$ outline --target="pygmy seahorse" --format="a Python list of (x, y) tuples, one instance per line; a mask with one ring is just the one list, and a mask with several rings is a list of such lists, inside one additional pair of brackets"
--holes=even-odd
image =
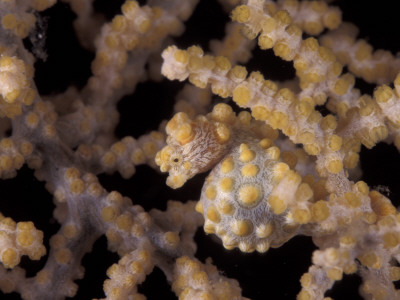
[(178, 188), (195, 175), (212, 169), (204, 184), (196, 210), (204, 215), (204, 229), (206, 233), (213, 233), (220, 237), (225, 248), (230, 249), (237, 247), (244, 252), (265, 252), (271, 247), (278, 247), (292, 237), (297, 231), (300, 225), (310, 222), (312, 218), (310, 208), (313, 197), (313, 191), (298, 172), (293, 169), (297, 161), (296, 155), (292, 152), (285, 152), (284, 157), (273, 141), (278, 137), (278, 132), (262, 122), (253, 120), (249, 112), (243, 111), (236, 115), (230, 106), (225, 104), (217, 104), (209, 115), (198, 116), (192, 120), (183, 112), (178, 113), (167, 123), (166, 130), (168, 135), (167, 144), (156, 156), (156, 161), (162, 172), (170, 172), (166, 183), (173, 188)]

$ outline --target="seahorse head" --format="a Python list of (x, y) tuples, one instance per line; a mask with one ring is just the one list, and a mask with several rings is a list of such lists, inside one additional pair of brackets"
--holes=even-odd
[[(199, 173), (204, 172), (212, 168), (227, 152), (232, 133), (230, 127), (225, 123), (217, 120), (213, 117), (216, 113), (205, 116), (198, 116), (193, 120), (185, 113), (181, 112), (176, 114), (168, 123), (166, 127), (166, 131), (168, 135), (167, 144), (162, 150), (157, 153), (156, 162), (162, 172), (169, 172), (166, 184), (173, 188), (179, 188), (189, 179)], [(222, 108), (229, 107), (225, 104)]]

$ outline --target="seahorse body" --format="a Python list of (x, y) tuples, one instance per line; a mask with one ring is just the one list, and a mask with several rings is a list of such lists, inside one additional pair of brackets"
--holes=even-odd
[(277, 132), (261, 122), (252, 120), (249, 112), (241, 112), (237, 117), (228, 104), (217, 104), (208, 116), (199, 116), (192, 121), (185, 113), (177, 113), (169, 122), (166, 129), (168, 134), (167, 145), (157, 154), (156, 161), (162, 171), (170, 172), (166, 183), (173, 188), (178, 188), (196, 174), (213, 168), (202, 189), (201, 197), (195, 209), (205, 217), (204, 229), (206, 233), (213, 233), (221, 238), (224, 246), (228, 249), (239, 247), (241, 251), (248, 252), (254, 251), (265, 252), (271, 247), (278, 247), (293, 236), (300, 224), (310, 220), (309, 201), (312, 197), (312, 191), (297, 172), (290, 169), (289, 165), (280, 159), (280, 149), (274, 145), (273, 141), (277, 136)]

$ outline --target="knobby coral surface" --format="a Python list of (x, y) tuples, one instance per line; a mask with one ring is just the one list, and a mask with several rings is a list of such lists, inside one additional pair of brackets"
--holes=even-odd
[[(331, 1), (263, 0), (189, 0), (107, 1), (79, 0), (0, 0), (0, 177), (16, 191), (14, 195), (0, 194), (3, 199), (11, 199), (28, 187), (12, 184), (22, 176), (36, 180), (45, 193), (30, 196), (31, 201), (40, 202), (43, 195), (53, 201), (52, 220), (36, 222), (40, 205), (13, 208), (27, 213), (18, 216), (4, 204), (0, 216), (0, 289), (4, 294), (19, 295), (24, 299), (64, 299), (68, 297), (136, 300), (154, 297), (161, 283), (153, 281), (150, 290), (145, 288), (147, 281), (158, 272), (179, 299), (228, 299), (295, 298), (299, 300), (333, 299), (332, 286), (347, 278), (360, 278), (359, 293), (364, 299), (400, 299), (396, 284), (400, 277), (400, 214), (387, 189), (369, 183), (360, 164), (361, 148), (364, 152), (385, 143), (400, 150), (400, 58), (387, 50), (375, 49), (367, 40), (359, 38), (357, 26), (342, 21), (342, 10)], [(281, 251), (296, 260), (305, 260), (298, 247), (314, 248), (308, 267), (298, 271), (294, 265), (289, 273), (300, 272), (299, 284), (281, 283), (282, 294), (263, 292), (273, 286), (274, 264), (269, 257)], [(258, 273), (247, 267), (241, 277), (250, 277), (251, 288), (230, 276), (234, 272), (217, 270), (222, 257), (207, 258), (217, 248), (228, 261), (232, 252), (241, 255), (237, 263), (256, 258), (266, 269)], [(63, 43), (50, 47), (47, 39), (63, 40), (63, 35), (51, 30), (56, 9), (74, 14), (73, 21), (74, 38), (80, 50), (71, 50)], [(102, 291), (87, 295), (82, 292), (85, 279), (91, 281), (90, 269), (103, 264)], [(73, 67), (54, 68), (50, 76), (38, 76), (43, 65), (51, 65), (54, 46), (68, 61), (75, 61)], [(86, 254), (97, 250), (100, 240), (114, 256), (97, 256), (94, 264), (85, 264)], [(57, 89), (44, 89), (69, 72), (82, 79)], [(215, 32), (225, 23), (224, 34), (214, 39), (212, 15), (218, 10)], [(85, 68), (78, 68), (80, 55), (92, 60)], [(40, 261), (38, 266), (29, 267), (29, 261)], [(166, 86), (176, 95), (162, 93)], [(205, 251), (200, 240), (209, 240)], [(203, 178), (195, 175), (209, 171)], [(201, 186), (190, 184), (197, 179)], [(300, 236), (307, 237), (294, 244)]]

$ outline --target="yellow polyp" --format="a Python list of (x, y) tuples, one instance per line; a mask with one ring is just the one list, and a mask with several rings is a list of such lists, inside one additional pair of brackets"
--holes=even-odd
[(271, 208), (273, 213), (278, 215), (283, 213), (286, 210), (287, 206), (284, 200), (278, 196), (276, 195), (272, 195), (268, 198), (268, 202)]
[(264, 50), (269, 49), (275, 46), (275, 42), (271, 37), (266, 34), (261, 34), (258, 39), (258, 44), (260, 48), (260, 49)]
[(295, 221), (296, 222), (300, 224), (305, 224), (309, 222), (311, 218), (311, 215), (309, 211), (305, 209), (295, 209), (293, 213), (293, 218)]
[(71, 182), (70, 187), (70, 189), (72, 193), (76, 195), (80, 195), (85, 189), (85, 184), (83, 180), (79, 179), (75, 179)]
[(223, 161), (221, 165), (221, 172), (226, 174), (230, 172), (234, 169), (234, 164), (233, 157), (230, 156)]
[(348, 105), (344, 102), (341, 102), (336, 105), (336, 109), (339, 115), (341, 116), (345, 116), (347, 111), (349, 110), (349, 109)]
[(300, 280), (301, 286), (306, 288), (310, 287), (313, 282), (313, 276), (309, 273), (305, 273), (301, 276)]
[(192, 166), (190, 162), (184, 162), (183, 167), (185, 170), (190, 170)]
[(129, 51), (133, 50), (138, 44), (139, 43), (139, 39), (137, 37), (133, 36), (129, 37), (128, 37), (124, 40), (123, 41), (125, 49)]
[(384, 216), (393, 215), (396, 213), (396, 209), (392, 204), (389, 199), (388, 199), (377, 191), (372, 190), (369, 194), (369, 196), (371, 199), (371, 205), (374, 212), (379, 216)]
[(225, 177), (220, 180), (219, 185), (220, 189), (224, 192), (231, 192), (233, 190), (234, 186), (234, 179), (227, 177)]
[(289, 122), (288, 116), (284, 113), (280, 111), (273, 111), (268, 120), (270, 125), (273, 129), (282, 129), (286, 128)]
[(262, 88), (263, 92), (268, 93), (273, 93), (277, 92), (278, 88), (277, 84), (269, 80), (265, 80)]
[(278, 163), (276, 163), (273, 168), (273, 176), (274, 180), (278, 182), (282, 180), (282, 179), (290, 169), (288, 165), (286, 163), (280, 162)]
[(198, 213), (202, 214), (204, 213), (204, 209), (202, 204), (199, 200), (196, 204), (195, 209)]
[(383, 235), (383, 237), (384, 247), (388, 249), (393, 248), (400, 244), (400, 233), (396, 232), (388, 232)]
[(193, 126), (189, 123), (185, 123), (178, 127), (176, 131), (173, 133), (172, 134), (178, 142), (182, 145), (184, 145), (190, 142), (194, 139), (195, 133), (193, 129)]
[(275, 44), (273, 48), (275, 55), (279, 56), (280, 57), (284, 60), (289, 61), (292, 59), (293, 52), (289, 46), (289, 45), (283, 42), (279, 42)]
[(295, 100), (295, 96), (293, 92), (290, 89), (286, 88), (281, 88), (276, 94), (277, 99), (280, 103), (288, 105), (294, 101)]
[(2, 138), (0, 141), (0, 147), (4, 149), (11, 149), (14, 145), (13, 141), (11, 140), (13, 139), (7, 138)]
[(17, 89), (15, 89), (5, 95), (4, 98), (5, 101), (9, 103), (13, 103), (19, 96), (21, 94), (21, 90)]
[(251, 164), (247, 164), (242, 167), (241, 172), (242, 176), (247, 177), (255, 177), (259, 172), (259, 167), (257, 165)]
[(130, 215), (126, 214), (121, 214), (123, 215), (118, 216), (116, 220), (116, 223), (117, 227), (119, 230), (128, 231), (130, 230), (133, 223), (132, 217)]
[(166, 146), (159, 152), (158, 152), (159, 154), (156, 159), (161, 163), (164, 162), (168, 162), (170, 159), (173, 153), (173, 148), (170, 146)]
[(33, 222), (29, 221), (25, 222), (18, 222), (17, 225), (17, 230), (25, 231), (26, 230), (30, 231), (35, 229)]
[(237, 65), (231, 69), (229, 74), (230, 74), (233, 80), (237, 81), (241, 81), (245, 79), (247, 75), (247, 71), (245, 67)]
[(220, 214), (214, 206), (209, 206), (211, 207), (208, 207), (206, 215), (207, 219), (208, 219), (215, 223), (219, 223), (221, 220)]
[(269, 148), (265, 150), (265, 152), (267, 155), (269, 159), (276, 160), (280, 157), (280, 150), (279, 148), (275, 146), (273, 146), (269, 147)]
[(232, 250), (236, 245), (237, 247), (237, 242), (233, 239), (234, 238), (228, 235), (224, 235), (222, 238), (223, 246), (228, 250)]
[(25, 89), (23, 95), (21, 95), (22, 100), (23, 104), (28, 106), (32, 104), (36, 95), (36, 91), (30, 88), (26, 88), (28, 89)]
[(257, 242), (256, 249), (259, 253), (264, 253), (269, 250), (270, 247), (270, 243), (267, 241), (262, 241), (258, 243)]
[(72, 224), (67, 224), (69, 225), (65, 225), (63, 229), (63, 233), (68, 239), (72, 239), (76, 237), (78, 231), (76, 226)]
[(152, 141), (148, 141), (150, 142), (146, 142), (143, 146), (143, 150), (145, 155), (150, 158), (154, 157), (157, 151), (157, 147), (155, 143)]
[(220, 104), (215, 105), (211, 113), (213, 120), (224, 123), (230, 123), (234, 121), (235, 117), (235, 115), (233, 111), (231, 106), (228, 105), (223, 103), (218, 103)]
[(217, 56), (215, 59), (216, 67), (220, 70), (226, 72), (230, 70), (231, 66), (230, 62), (229, 61), (226, 57), (221, 56)]
[(310, 21), (306, 21), (304, 25), (304, 31), (311, 35), (316, 35), (320, 34), (323, 30), (324, 29), (322, 24), (320, 22)]
[(300, 143), (307, 144), (313, 143), (315, 141), (315, 137), (313, 133), (311, 132), (307, 132), (307, 131), (299, 134), (299, 139)]
[(9, 268), (13, 268), (19, 263), (20, 259), (18, 254), (15, 249), (11, 248), (6, 248), (1, 254), (1, 255), (0, 259), (4, 266), (4, 267)]
[[(203, 285), (208, 284), (209, 280), (210, 280), (208, 277), (206, 272), (202, 271), (196, 271), (192, 276), (192, 280), (193, 280), (200, 285)], [(204, 294), (200, 296), (204, 297), (199, 299), (204, 300), (212, 299), (212, 296), (208, 293), (207, 297), (205, 292)]]
[(250, 253), (254, 251), (255, 250), (254, 245), (250, 243), (245, 240), (238, 243), (240, 244), (238, 246), (240, 250), (241, 251), (245, 253)]
[(245, 5), (242, 5), (238, 6), (232, 11), (231, 18), (234, 21), (236, 21), (240, 23), (244, 23), (248, 21), (250, 18), (250, 9)]
[(204, 54), (204, 52), (201, 47), (197, 46), (190, 46), (187, 50), (190, 55), (197, 56), (203, 56)]
[(340, 280), (342, 279), (343, 273), (341, 269), (337, 268), (331, 268), (327, 270), (327, 276), (332, 280), (336, 280), (334, 281)]
[(375, 144), (380, 141), (386, 139), (388, 135), (388, 130), (386, 126), (382, 125), (382, 126), (373, 127), (370, 131), (370, 138), (374, 144)]
[(24, 231), (26, 230), (19, 232), (17, 235), (16, 240), (18, 244), (19, 245), (23, 247), (28, 247), (33, 244), (34, 241), (34, 237), (30, 231)]
[(202, 59), (196, 56), (190, 56), (190, 59), (188, 65), (189, 70), (194, 71), (194, 72), (200, 70), (203, 66), (203, 64)]
[(254, 185), (243, 185), (239, 190), (238, 198), (241, 204), (247, 207), (252, 207), (257, 205), (261, 200), (262, 193), (261, 192), (259, 187)]
[(319, 55), (324, 61), (329, 62), (334, 62), (336, 58), (333, 52), (329, 49), (323, 46), (320, 46), (318, 50)]
[(358, 191), (362, 194), (364, 195), (368, 195), (369, 191), (369, 188), (367, 184), (363, 181), (358, 181), (355, 185), (355, 186), (357, 190)]
[(327, 28), (331, 30), (338, 28), (341, 23), (341, 16), (340, 12), (335, 10), (328, 13), (324, 18), (324, 23)]
[(376, 109), (376, 105), (374, 103), (372, 99), (369, 95), (364, 95), (360, 97), (358, 101), (359, 101), (359, 107), (358, 111), (361, 116), (368, 116), (372, 114)]
[(233, 100), (234, 101), (241, 107), (245, 107), (250, 101), (252, 97), (251, 92), (247, 86), (243, 85), (239, 85), (234, 89), (232, 94)]
[(219, 203), (217, 208), (219, 212), (225, 215), (232, 215), (235, 211), (235, 207), (230, 203), (225, 200), (224, 200)]
[(340, 96), (344, 95), (354, 83), (355, 80), (353, 76), (349, 74), (345, 74), (337, 80), (334, 86), (333, 91), (336, 94)]
[(240, 147), (240, 155), (239, 157), (240, 161), (245, 162), (249, 162), (253, 160), (255, 158), (256, 154), (255, 152), (250, 149), (249, 148), (247, 144), (241, 144)]
[(141, 21), (138, 25), (138, 29), (139, 33), (143, 34), (147, 32), (150, 28), (151, 26), (151, 20), (147, 19), (145, 19)]
[(0, 170), (8, 171), (12, 169), (13, 163), (11, 157), (3, 154), (3, 155), (0, 156)]
[(186, 179), (181, 175), (177, 175), (171, 176), (170, 174), (167, 179), (167, 185), (175, 189), (181, 187), (186, 181)]
[(264, 149), (267, 149), (271, 147), (272, 143), (273, 142), (269, 139), (267, 138), (262, 139), (259, 143), (259, 146)]
[(35, 277), (35, 281), (40, 284), (45, 284), (49, 283), (50, 279), (50, 275), (48, 271), (46, 270), (42, 270), (38, 272)]
[(301, 56), (297, 56), (294, 60), (293, 65), (295, 69), (299, 72), (304, 72), (307, 68), (307, 63)]
[(334, 160), (329, 161), (329, 163), (327, 165), (327, 169), (330, 173), (335, 174), (336, 174), (342, 171), (343, 167), (343, 165), (342, 161), (334, 159)]
[(285, 26), (289, 25), (292, 21), (290, 16), (288, 12), (285, 10), (278, 10), (274, 16), (274, 18), (280, 25)]
[(324, 117), (323, 117), (321, 121), (321, 126), (322, 130), (327, 131), (331, 131), (335, 130), (337, 126), (337, 122), (334, 116), (332, 115), (328, 115)]
[(286, 27), (285, 31), (293, 38), (297, 38), (301, 37), (302, 33), (302, 31), (299, 26), (295, 25), (296, 24), (292, 24), (287, 27)]
[(174, 59), (178, 62), (182, 64), (187, 64), (189, 60), (190, 57), (186, 50), (176, 50), (176, 52), (174, 54)]
[(67, 264), (70, 260), (72, 255), (70, 250), (65, 248), (63, 248), (59, 250), (55, 253), (55, 258), (57, 263), (62, 264)]
[(253, 222), (252, 224), (251, 220), (234, 220), (231, 225), (232, 232), (236, 235), (242, 237), (250, 235), (253, 231)]
[(102, 162), (104, 166), (109, 167), (113, 167), (116, 162), (116, 158), (115, 154), (111, 152), (107, 152), (102, 158)]
[(328, 144), (329, 148), (333, 151), (339, 151), (341, 149), (342, 143), (342, 138), (340, 136), (336, 135), (331, 135), (328, 140)]
[(355, 245), (356, 241), (356, 240), (353, 236), (349, 235), (345, 235), (340, 238), (340, 242), (341, 246), (343, 246), (350, 247)]
[(112, 150), (115, 154), (119, 155), (123, 155), (125, 152), (127, 150), (125, 145), (121, 142), (116, 142), (118, 143), (113, 144), (111, 148), (111, 152)]
[(395, 266), (391, 266), (390, 268), (389, 266), (389, 274), (390, 278), (392, 281), (396, 281), (400, 280), (400, 268)]
[(277, 21), (273, 18), (269, 17), (265, 17), (262, 22), (262, 25), (261, 23), (263, 33), (268, 33), (272, 32), (276, 29), (277, 23)]
[(227, 143), (230, 139), (231, 137), (231, 133), (229, 128), (227, 125), (220, 123), (218, 123), (215, 129), (217, 141), (221, 144)]
[(119, 211), (117, 207), (111, 206), (107, 206), (103, 208), (101, 212), (101, 216), (103, 220), (103, 221), (108, 222), (112, 222), (110, 221), (116, 220), (115, 219), (119, 213)]
[(330, 213), (330, 211), (326, 201), (320, 200), (311, 205), (311, 215), (313, 220), (317, 222), (320, 222), (325, 220), (329, 217)]
[(311, 113), (313, 109), (311, 105), (308, 101), (300, 101), (296, 106), (296, 112), (301, 116), (305, 118), (307, 118)]
[(265, 107), (261, 106), (257, 106), (253, 108), (252, 109), (252, 115), (254, 118), (254, 119), (263, 121), (267, 120), (269, 115), (270, 115), (270, 111)]
[(215, 65), (215, 61), (213, 56), (207, 55), (206, 55), (202, 57), (202, 63), (204, 67), (205, 68), (209, 70), (210, 70), (214, 69)]
[(2, 26), (6, 29), (13, 29), (17, 27), (18, 23), (17, 19), (16, 18), (13, 14), (8, 14), (4, 15), (1, 21), (2, 21)]
[(382, 258), (375, 253), (371, 251), (371, 252), (364, 253), (360, 255), (357, 257), (361, 264), (367, 267), (378, 269), (381, 267), (382, 263)]
[(180, 241), (179, 235), (175, 232), (173, 232), (169, 231), (164, 234), (164, 238), (167, 245), (172, 248), (176, 248), (178, 245)]
[(217, 192), (215, 187), (214, 186), (210, 186), (206, 188), (205, 193), (206, 197), (211, 200), (214, 200), (216, 198)]
[(359, 61), (370, 59), (372, 54), (373, 49), (371, 45), (370, 45), (366, 42), (364, 40), (360, 40), (357, 44), (358, 44), (358, 47), (356, 51), (355, 52), (355, 58)]
[(274, 229), (272, 224), (268, 223), (260, 225), (256, 228), (255, 232), (257, 236), (257, 237), (262, 238), (266, 238), (270, 236), (272, 234), (273, 230)]
[(310, 187), (309, 184), (303, 182), (303, 183), (300, 184), (296, 192), (295, 196), (298, 202), (299, 201), (305, 201), (310, 200), (313, 196), (313, 191)]
[(126, 19), (125, 17), (121, 15), (118, 15), (114, 17), (111, 24), (111, 28), (116, 31), (121, 31), (125, 28), (127, 24)]
[(312, 298), (311, 294), (307, 291), (305, 290), (301, 290), (297, 296), (296, 300), (311, 300)]
[(107, 46), (108, 47), (112, 49), (116, 49), (119, 46), (120, 42), (119, 38), (115, 35), (114, 34), (110, 34), (105, 37), (105, 43)]
[(360, 207), (362, 203), (361, 199), (355, 194), (352, 192), (346, 192), (344, 196), (349, 205), (354, 208)]

